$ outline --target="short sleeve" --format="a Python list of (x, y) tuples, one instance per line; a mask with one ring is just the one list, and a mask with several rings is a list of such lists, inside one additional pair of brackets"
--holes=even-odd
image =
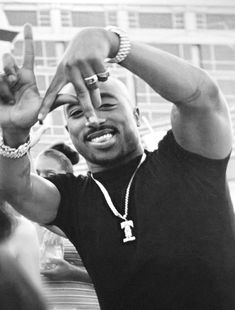
[(166, 159), (171, 162), (172, 167), (178, 167), (182, 169), (186, 173), (188, 172), (189, 175), (203, 176), (210, 179), (225, 177), (228, 163), (230, 156), (230, 154), (223, 159), (211, 159), (184, 149), (176, 141), (173, 133), (171, 129), (166, 135), (160, 142), (158, 148), (158, 152), (160, 157)]
[(52, 222), (47, 224), (48, 225), (55, 225), (60, 228), (64, 231), (67, 236), (71, 233), (67, 230), (71, 227), (66, 223), (71, 223), (71, 219), (73, 218), (74, 210), (74, 206), (78, 206), (78, 197), (74, 193), (78, 193), (79, 181), (79, 177), (74, 176), (73, 174), (68, 173), (66, 174), (59, 174), (46, 178), (50, 181), (56, 186), (59, 191), (61, 196), (61, 200), (60, 203), (56, 217)]

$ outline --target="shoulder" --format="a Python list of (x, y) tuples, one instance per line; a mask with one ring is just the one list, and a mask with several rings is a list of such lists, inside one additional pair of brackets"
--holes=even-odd
[(76, 189), (78, 188), (87, 182), (88, 178), (87, 176), (81, 175), (75, 176), (75, 175), (71, 173), (66, 173), (68, 174), (57, 174), (52, 176), (48, 178), (47, 179), (55, 185), (60, 192), (64, 190), (62, 189), (66, 189), (72, 191), (75, 187)]
[(212, 171), (220, 173), (223, 171), (225, 171), (231, 154), (221, 159), (212, 159), (202, 155), (195, 153), (184, 148), (177, 142), (172, 130), (169, 130), (160, 142), (159, 141), (158, 148), (154, 151), (149, 153), (148, 159), (151, 159), (150, 162), (160, 164), (164, 164), (164, 166), (168, 166), (174, 171), (179, 168), (180, 169), (184, 168), (192, 172), (194, 168), (196, 173), (197, 168), (203, 172), (210, 171), (211, 174)]

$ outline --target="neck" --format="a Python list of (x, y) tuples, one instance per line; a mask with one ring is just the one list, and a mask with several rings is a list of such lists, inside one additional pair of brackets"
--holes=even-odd
[(142, 148), (137, 151), (117, 159), (117, 160), (109, 162), (102, 164), (96, 164), (88, 162), (87, 163), (89, 170), (91, 173), (95, 173), (110, 170), (126, 164), (135, 158), (143, 154), (144, 153), (144, 149)]

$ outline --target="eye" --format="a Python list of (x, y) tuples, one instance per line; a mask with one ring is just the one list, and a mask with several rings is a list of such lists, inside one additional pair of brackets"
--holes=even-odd
[(80, 109), (74, 109), (69, 112), (69, 117), (74, 117), (72, 118), (81, 117), (83, 115), (83, 111)]
[(51, 171), (52, 172), (48, 172), (46, 176), (46, 177), (50, 177), (56, 175), (56, 173)]
[(100, 107), (100, 109), (106, 110), (111, 109), (115, 107), (115, 104), (109, 103), (102, 103)]

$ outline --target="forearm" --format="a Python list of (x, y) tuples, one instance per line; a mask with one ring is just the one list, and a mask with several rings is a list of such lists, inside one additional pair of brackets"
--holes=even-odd
[[(0, 155), (0, 176), (1, 174), (0, 183), (0, 188), (3, 198), (18, 207), (18, 201), (22, 200), (23, 195), (27, 197), (30, 186), (30, 162), (29, 158), (26, 154), (22, 158), (13, 159)], [(20, 132), (18, 131), (16, 132), (4, 130), (2, 131), (4, 143), (8, 146), (13, 148), (17, 148), (18, 146), (27, 142), (29, 135), (29, 131)]]
[(206, 73), (206, 72), (190, 64), (182, 59), (153, 47), (144, 44), (133, 42), (130, 53), (127, 58), (120, 64), (144, 80), (159, 94), (166, 99), (176, 104), (185, 103), (189, 102), (211, 90), (209, 86), (213, 86), (213, 82)]

